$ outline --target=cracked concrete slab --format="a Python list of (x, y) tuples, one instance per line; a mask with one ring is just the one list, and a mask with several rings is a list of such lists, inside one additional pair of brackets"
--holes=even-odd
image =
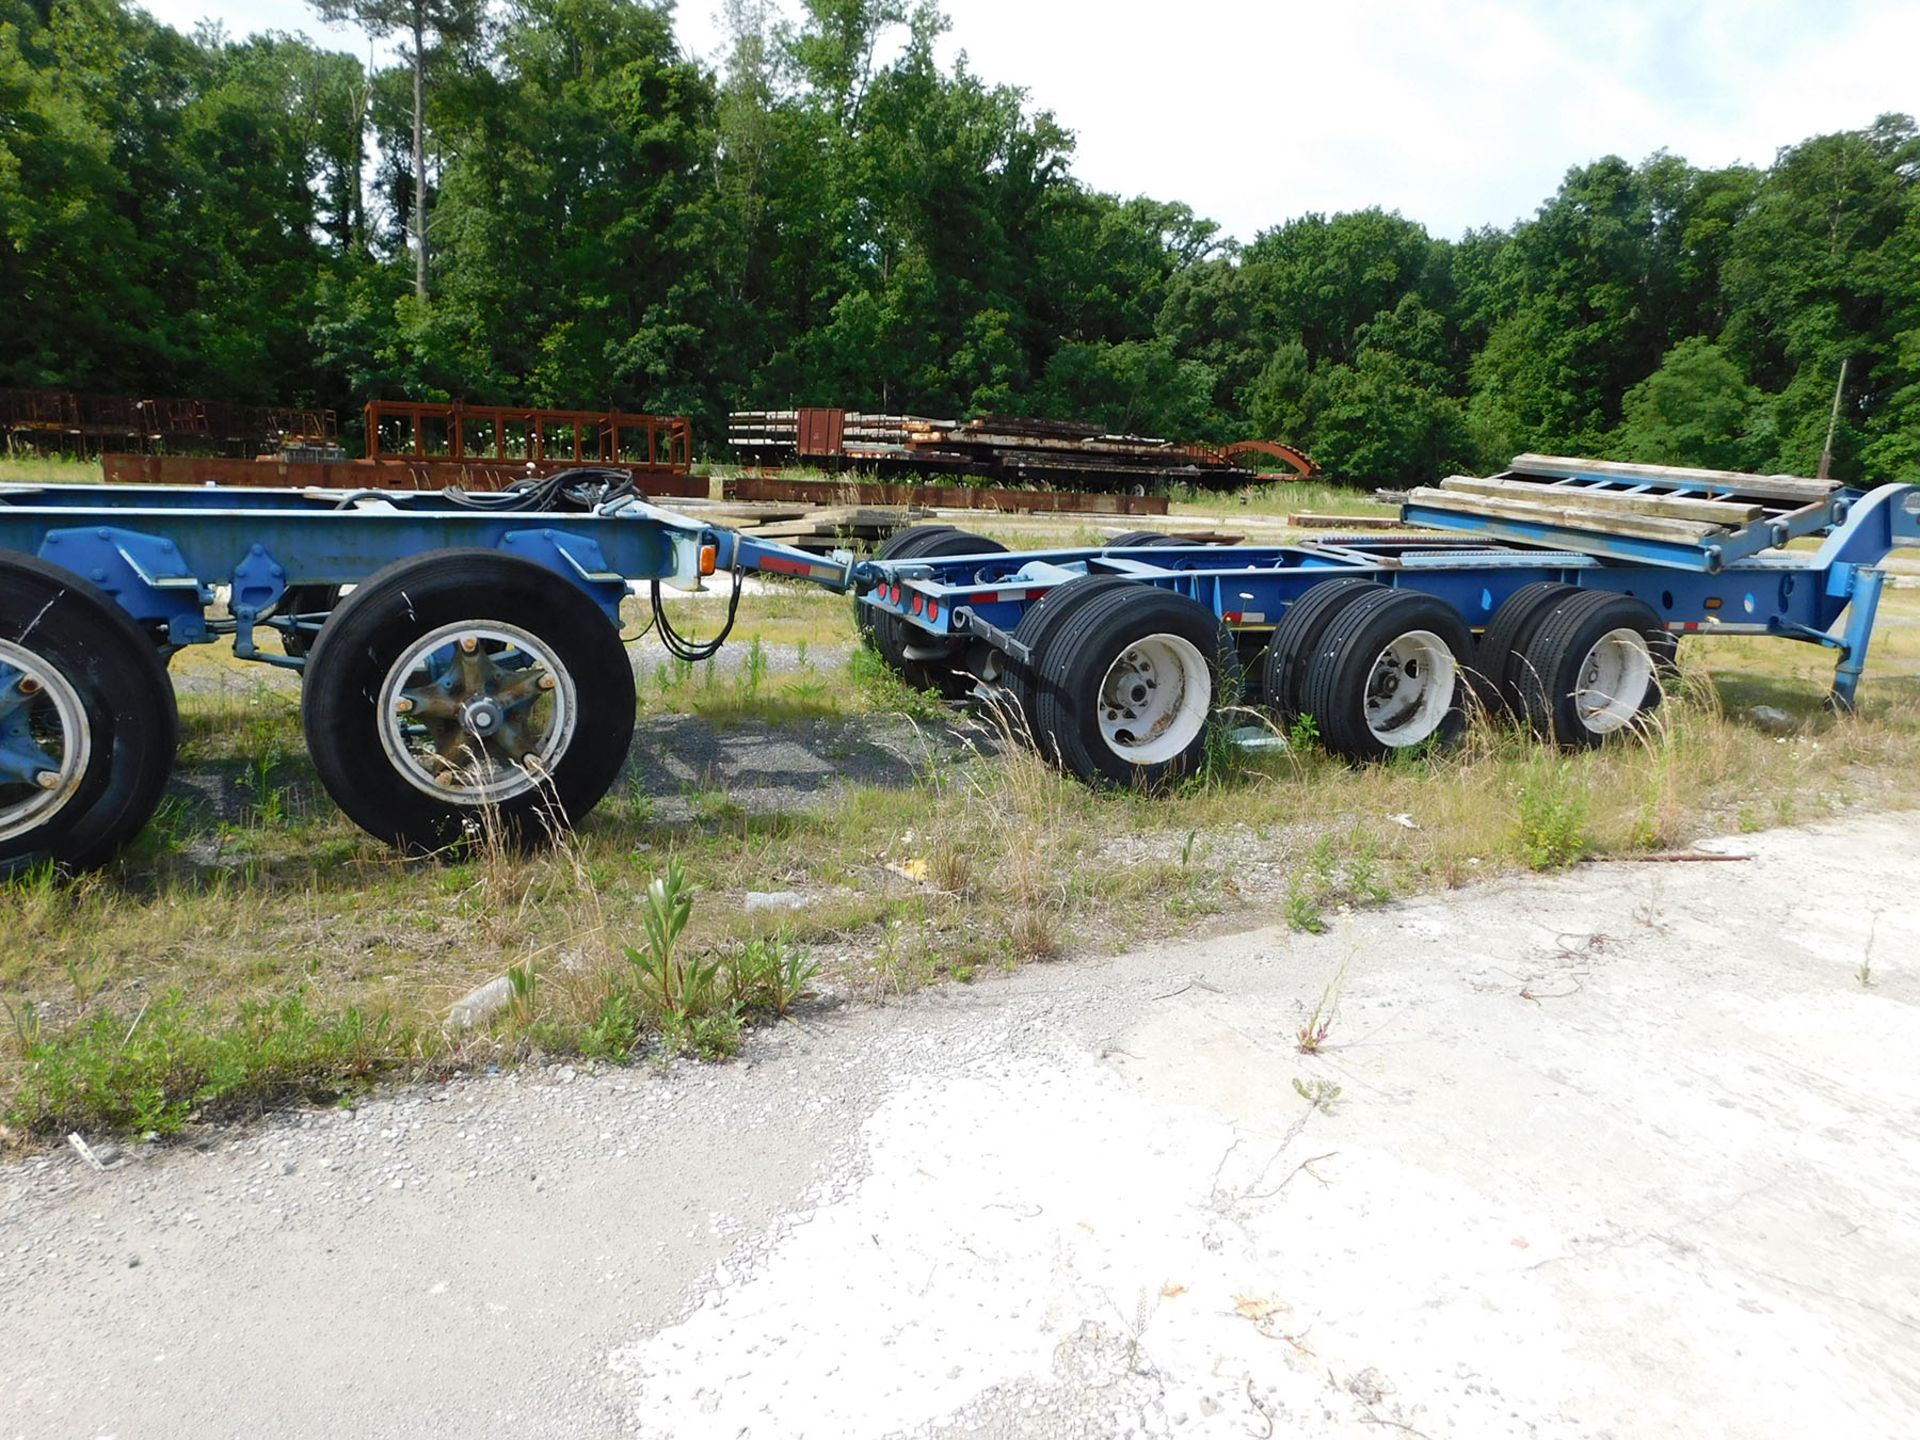
[[(65, 1152), (0, 1170), (0, 1435), (617, 1435), (697, 1437), (1464, 1436), (1906, 1437), (1920, 1431), (1920, 976), (1920, 825), (1900, 814), (1722, 840), (1752, 860), (1706, 865), (1608, 864), (1419, 898), (1344, 919), (1322, 937), (1269, 929), (1025, 971), (881, 1008), (847, 1007), (758, 1036), (739, 1065), (586, 1073), (562, 1065), (394, 1093), (345, 1112), (302, 1114), (127, 1158), (100, 1174)], [(1306, 1016), (1339, 974), (1338, 1011), (1318, 1054), (1297, 1047)]]

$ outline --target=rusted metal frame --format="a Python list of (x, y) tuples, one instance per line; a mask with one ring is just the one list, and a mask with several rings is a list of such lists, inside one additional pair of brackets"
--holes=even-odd
[[(588, 411), (420, 402), (372, 401), (365, 408), (368, 459), (490, 459), (499, 463), (565, 461), (572, 463), (605, 463), (633, 467), (643, 463), (623, 458), (622, 433), (641, 432), (646, 439), (645, 469), (684, 472), (691, 468), (691, 425), (687, 417), (606, 411)], [(381, 422), (404, 421), (410, 426), (411, 447), (397, 452), (383, 447), (380, 436)], [(491, 425), (493, 442), (491, 456), (468, 452), (467, 426)], [(426, 431), (429, 421), (446, 426), (448, 452), (442, 457), (426, 449)], [(508, 427), (523, 426), (526, 432), (526, 455), (509, 454), (507, 447)], [(549, 445), (549, 431), (566, 429), (570, 442), (557, 449)], [(584, 438), (590, 428), (596, 437), (590, 452)]]

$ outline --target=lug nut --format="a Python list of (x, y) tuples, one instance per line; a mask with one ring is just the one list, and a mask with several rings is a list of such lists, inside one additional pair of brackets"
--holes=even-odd
[(411, 698), (401, 697), (394, 703), (394, 711), (399, 714), (409, 714), (415, 709), (415, 703)]
[(467, 636), (459, 640), (459, 648), (463, 653), (471, 654), (477, 651), (479, 642), (477, 637)]
[(38, 693), (42, 687), (40, 681), (31, 675), (23, 675), (18, 682), (18, 689), (22, 694), (31, 695)]
[(538, 688), (543, 691), (552, 691), (556, 685), (556, 677), (550, 673), (544, 673), (538, 681)]
[(61, 782), (61, 776), (57, 771), (47, 770), (38, 773), (35, 777), (35, 782), (42, 788), (50, 791), (58, 788)]

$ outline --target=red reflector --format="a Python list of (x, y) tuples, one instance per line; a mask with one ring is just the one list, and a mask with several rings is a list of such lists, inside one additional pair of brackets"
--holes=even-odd
[(926, 612), (927, 618), (931, 621), (936, 621), (939, 617), (940, 608), (937, 601), (928, 601)]
[(913, 597), (911, 605), (912, 613), (917, 615), (922, 612), (924, 605), (924, 598), (920, 593), (916, 592)]

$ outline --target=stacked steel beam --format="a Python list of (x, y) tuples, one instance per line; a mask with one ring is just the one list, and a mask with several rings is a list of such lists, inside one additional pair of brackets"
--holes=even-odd
[(1311, 461), (1286, 447), (1260, 442), (1224, 447), (1179, 443), (1155, 437), (1105, 433), (1096, 425), (1028, 417), (985, 415), (964, 422), (907, 415), (870, 414), (821, 408), (774, 411), (744, 411), (731, 414), (727, 438), (742, 463), (761, 465), (804, 463), (830, 469), (867, 468), (883, 473), (969, 474), (1008, 484), (1144, 494), (1178, 484), (1229, 490), (1267, 478), (1246, 459), (1252, 451), (1280, 459), (1299, 475), (1313, 473)]

